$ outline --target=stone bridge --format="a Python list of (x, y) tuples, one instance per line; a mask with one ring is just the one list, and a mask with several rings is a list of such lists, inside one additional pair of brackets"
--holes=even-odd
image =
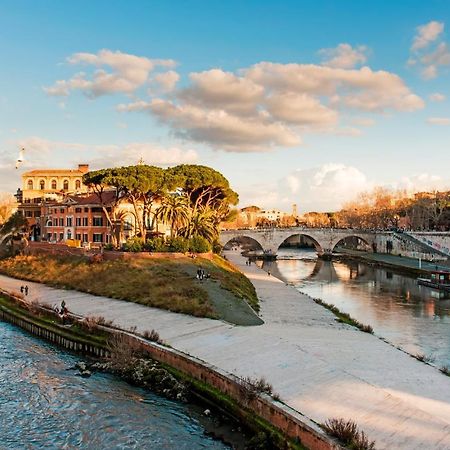
[(276, 255), (279, 247), (285, 241), (291, 237), (296, 236), (304, 236), (309, 238), (316, 247), (317, 252), (320, 256), (331, 255), (337, 244), (349, 237), (357, 237), (370, 247), (376, 242), (377, 234), (373, 231), (345, 229), (319, 228), (293, 227), (289, 228), (244, 229), (228, 230), (223, 230), (220, 234), (220, 244), (225, 245), (234, 239), (241, 237), (246, 237), (255, 241), (266, 254)]

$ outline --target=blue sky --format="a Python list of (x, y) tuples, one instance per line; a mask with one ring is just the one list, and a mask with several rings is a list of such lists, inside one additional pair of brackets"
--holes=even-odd
[[(324, 210), (336, 208), (358, 192), (379, 184), (410, 189), (442, 188), (449, 185), (450, 102), (450, 4), (446, 1), (299, 1), (202, 1), (159, 2), (141, 1), (71, 1), (0, 1), (0, 62), (0, 190), (13, 191), (19, 186), (21, 171), (37, 167), (69, 167), (87, 161), (94, 167), (135, 163), (141, 156), (149, 164), (202, 163), (221, 170), (240, 194), (243, 205), (250, 203), (286, 209), (296, 202), (301, 210)], [(26, 161), (18, 172), (12, 169), (21, 144), (26, 148)]]

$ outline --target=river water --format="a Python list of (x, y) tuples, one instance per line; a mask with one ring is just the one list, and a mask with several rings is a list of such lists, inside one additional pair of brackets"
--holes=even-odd
[(36, 339), (7, 323), (0, 322), (0, 449), (117, 449), (224, 449), (230, 447), (205, 435), (201, 414), (195, 407), (167, 400), (141, 389), (133, 387), (110, 375), (96, 374), (90, 378), (80, 378), (74, 371), (68, 370), (78, 359), (74, 356), (60, 351), (51, 345)]
[(361, 322), (372, 326), (376, 335), (383, 337), (393, 344), (413, 354), (422, 354), (432, 358), (436, 366), (441, 367), (445, 365), (450, 367), (450, 299), (442, 293), (416, 284), (416, 278), (397, 274), (388, 269), (376, 268), (363, 263), (346, 261), (325, 261), (317, 259), (315, 252), (311, 250), (280, 248), (277, 261), (263, 263), (266, 269), (270, 267), (272, 274), (296, 286), (298, 290), (332, 304)]

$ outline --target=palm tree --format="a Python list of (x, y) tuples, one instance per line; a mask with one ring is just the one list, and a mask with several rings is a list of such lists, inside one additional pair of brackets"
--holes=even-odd
[(171, 230), (171, 237), (178, 235), (178, 230), (187, 225), (189, 218), (189, 210), (190, 210), (188, 201), (186, 197), (182, 195), (169, 195), (163, 199), (161, 205), (155, 212), (156, 217), (163, 222), (170, 224)]
[(217, 237), (218, 233), (216, 223), (216, 216), (215, 212), (211, 209), (207, 208), (202, 208), (195, 211), (191, 211), (188, 223), (180, 230), (180, 234), (187, 238), (195, 236), (201, 236), (208, 240), (209, 242), (213, 242)]

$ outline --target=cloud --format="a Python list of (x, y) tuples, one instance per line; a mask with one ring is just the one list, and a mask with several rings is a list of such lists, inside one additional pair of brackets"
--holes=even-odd
[(450, 188), (450, 180), (446, 180), (439, 176), (426, 173), (417, 174), (407, 177), (406, 176), (401, 178), (400, 182), (391, 184), (391, 187), (395, 189), (405, 190), (411, 194), (418, 192), (424, 192), (438, 190), (444, 190)]
[(446, 98), (446, 96), (440, 93), (433, 93), (429, 95), (429, 97), (430, 101), (435, 102), (441, 102), (445, 100)]
[(300, 143), (299, 137), (282, 124), (271, 122), (263, 113), (249, 118), (234, 115), (222, 110), (210, 110), (191, 105), (177, 105), (170, 101), (159, 99), (155, 99), (150, 102), (137, 102), (126, 105), (119, 105), (119, 111), (146, 111), (152, 114), (164, 123), (168, 123), (176, 131), (176, 135), (183, 138), (216, 146), (227, 151), (244, 152), (269, 150), (273, 146), (294, 146)]
[(252, 204), (265, 208), (271, 208), (276, 207), (287, 210), (295, 202), (298, 206), (300, 211), (304, 212), (309, 211), (332, 211), (340, 209), (345, 202), (356, 197), (358, 193), (371, 189), (374, 185), (367, 180), (367, 176), (357, 168), (343, 164), (331, 163), (307, 169), (299, 169), (291, 172), (274, 184), (254, 186), (250, 189), (240, 191), (241, 206)]
[(437, 39), (444, 29), (444, 24), (441, 22), (435, 21), (431, 21), (424, 25), (417, 27), (417, 32), (414, 38), (413, 43), (411, 49), (415, 51), (425, 48)]
[(69, 95), (71, 91), (80, 90), (89, 97), (94, 98), (104, 95), (118, 93), (131, 94), (147, 82), (151, 71), (157, 66), (168, 67), (173, 67), (177, 64), (173, 60), (151, 59), (121, 52), (104, 49), (95, 54), (89, 53), (76, 53), (70, 56), (67, 60), (70, 65), (82, 65), (91, 66), (97, 68), (90, 77), (85, 72), (80, 72), (68, 80), (58, 80), (53, 86), (44, 88), (44, 90), (48, 95), (55, 96), (65, 96)]
[(153, 82), (158, 86), (160, 92), (165, 93), (170, 92), (174, 90), (176, 85), (180, 78), (179, 74), (172, 70), (165, 72), (156, 74), (153, 78)]
[(341, 43), (335, 48), (322, 49), (318, 53), (324, 57), (322, 64), (330, 67), (348, 69), (356, 67), (357, 65), (364, 64), (367, 60), (367, 47), (361, 46), (354, 48), (349, 44), (345, 43)]
[(277, 120), (280, 120), (288, 123), (300, 125), (335, 125), (338, 120), (338, 113), (335, 111), (321, 104), (318, 99), (307, 94), (300, 94), (293, 92), (282, 92), (275, 93), (268, 98), (266, 102), (268, 112)]
[(375, 125), (375, 120), (371, 118), (359, 117), (356, 118), (352, 120), (353, 125), (368, 127)]
[[(46, 91), (52, 95), (67, 95), (74, 90), (79, 90), (93, 98), (110, 93), (119, 92), (134, 95), (134, 100), (127, 104), (118, 105), (117, 110), (125, 112), (142, 112), (148, 114), (167, 126), (173, 135), (204, 144), (219, 150), (241, 152), (269, 151), (276, 148), (299, 146), (302, 141), (302, 134), (309, 132), (353, 136), (363, 134), (358, 128), (340, 125), (342, 111), (347, 117), (365, 112), (382, 113), (395, 111), (408, 112), (423, 108), (424, 102), (420, 97), (413, 93), (398, 75), (383, 70), (375, 71), (366, 66), (358, 69), (348, 67), (365, 61), (365, 47), (353, 48), (347, 44), (341, 44), (335, 49), (325, 50), (333, 67), (313, 64), (286, 64), (262, 62), (230, 72), (217, 68), (189, 74), (189, 81), (177, 89), (179, 74), (172, 70), (153, 74), (153, 69), (158, 66), (170, 67), (176, 64), (171, 60), (157, 60), (104, 50), (96, 54), (86, 53), (76, 53), (68, 59), (70, 64), (81, 64), (98, 69), (89, 75), (80, 72), (70, 79), (58, 81)], [(137, 95), (137, 90), (146, 84), (149, 97)]]
[(239, 114), (247, 114), (255, 112), (258, 104), (262, 99), (264, 94), (264, 89), (263, 87), (244, 77), (239, 77), (232, 73), (223, 71), (219, 69), (212, 69), (212, 70), (190, 74), (191, 86), (180, 92), (179, 97), (184, 100), (190, 103), (215, 109), (224, 109)]
[(427, 24), (421, 26), (417, 28), (417, 33), (414, 39), (411, 49), (413, 56), (409, 58), (408, 65), (412, 67), (418, 67), (423, 78), (428, 79), (436, 78), (441, 67), (450, 65), (450, 49), (448, 44), (442, 40), (442, 35), (444, 28), (443, 22), (432, 21)]
[(436, 125), (446, 126), (450, 125), (450, 117), (431, 117), (427, 119), (427, 121), (429, 124)]
[(104, 168), (104, 167), (133, 165), (142, 159), (145, 164), (161, 166), (167, 166), (179, 164), (189, 164), (198, 162), (198, 155), (196, 151), (192, 149), (184, 149), (177, 147), (163, 147), (154, 143), (140, 142), (134, 142), (122, 146), (114, 145), (95, 146), (96, 154), (89, 162), (94, 168)]
[(389, 109), (400, 111), (413, 111), (424, 107), (423, 100), (411, 92), (398, 75), (384, 71), (373, 71), (368, 67), (348, 70), (314, 65), (294, 64), (284, 64), (263, 62), (250, 67), (246, 72), (247, 77), (269, 89), (296, 92), (319, 96), (329, 96), (333, 105), (337, 107), (348, 107), (359, 110), (366, 111), (382, 112)]

